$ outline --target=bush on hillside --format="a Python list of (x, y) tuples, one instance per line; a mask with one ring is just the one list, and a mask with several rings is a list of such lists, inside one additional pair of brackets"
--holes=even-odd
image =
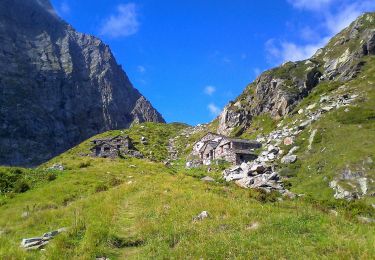
[(30, 185), (24, 180), (21, 180), (17, 181), (14, 187), (14, 192), (19, 193), (23, 193), (29, 190), (30, 189)]

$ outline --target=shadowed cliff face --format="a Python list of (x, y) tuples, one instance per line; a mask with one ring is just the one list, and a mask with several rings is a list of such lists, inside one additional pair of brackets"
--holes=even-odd
[(163, 118), (141, 94), (133, 87), (124, 71), (116, 62), (108, 46), (95, 37), (77, 32), (55, 14), (48, 0), (1, 0), (0, 5), (0, 165), (19, 165), (26, 166), (39, 164), (66, 150), (91, 136), (106, 130), (130, 127), (131, 122), (164, 122)]

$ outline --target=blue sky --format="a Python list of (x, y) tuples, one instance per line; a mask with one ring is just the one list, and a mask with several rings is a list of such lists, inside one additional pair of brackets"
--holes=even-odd
[(192, 0), (186, 1), (164, 0), (136, 0), (132, 1), (120, 0), (51, 0), (59, 15), (79, 31), (97, 36), (110, 46), (119, 64), (121, 64), (135, 87), (160, 111), (168, 122), (185, 122), (193, 125), (211, 121), (229, 101), (234, 99), (242, 92), (246, 85), (252, 82), (260, 72), (290, 60), (294, 61), (309, 57), (331, 37), (342, 29), (363, 12), (375, 10), (375, 0), (264, 0), (260, 1), (240, 0)]

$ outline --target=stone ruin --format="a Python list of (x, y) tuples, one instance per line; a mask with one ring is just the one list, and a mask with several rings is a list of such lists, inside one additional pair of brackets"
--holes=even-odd
[(133, 144), (132, 139), (128, 136), (123, 136), (119, 135), (117, 136), (108, 138), (96, 139), (92, 140), (93, 147), (91, 149), (91, 156), (95, 157), (108, 158), (116, 158), (124, 156), (128, 156), (138, 158), (143, 158), (143, 155), (137, 150)]

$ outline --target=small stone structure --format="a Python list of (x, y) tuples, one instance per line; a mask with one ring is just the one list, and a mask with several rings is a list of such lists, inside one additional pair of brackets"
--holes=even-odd
[(203, 164), (207, 165), (211, 164), (212, 160), (224, 160), (237, 165), (242, 164), (240, 163), (251, 161), (257, 158), (257, 154), (254, 154), (254, 149), (260, 148), (261, 146), (260, 142), (255, 141), (240, 139), (231, 138), (226, 136), (213, 133), (210, 132), (203, 137), (194, 145), (192, 155), (195, 156), (199, 156), (200, 160), (202, 160)]
[(107, 138), (100, 139), (96, 139), (91, 141), (94, 145), (91, 149), (91, 155), (95, 157), (110, 158), (114, 158), (118, 157), (122, 155), (129, 155), (133, 157), (142, 158), (142, 154), (135, 148), (130, 137), (128, 136), (124, 136), (118, 135), (118, 136)]

